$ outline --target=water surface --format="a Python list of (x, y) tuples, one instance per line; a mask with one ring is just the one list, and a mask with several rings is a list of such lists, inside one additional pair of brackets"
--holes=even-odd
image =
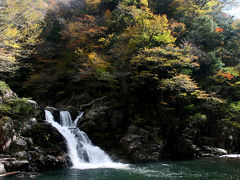
[[(170, 179), (191, 180), (207, 180), (205, 179), (214, 180), (236, 180), (240, 179), (240, 160), (212, 159), (197, 159), (199, 160), (181, 161), (166, 161), (157, 163), (145, 164), (139, 164), (131, 165), (123, 169), (109, 169), (105, 168), (91, 169), (86, 169), (82, 170), (78, 169), (64, 168), (56, 170), (49, 171), (41, 174), (33, 179), (40, 180), (156, 180), (166, 180)], [(15, 176), (0, 178), (0, 180), (11, 180), (20, 179), (24, 180), (30, 178), (18, 178)]]

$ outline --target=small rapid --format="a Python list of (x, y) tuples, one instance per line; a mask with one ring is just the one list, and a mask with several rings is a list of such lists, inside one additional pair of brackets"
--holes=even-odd
[(84, 113), (80, 112), (76, 119), (73, 121), (69, 112), (67, 111), (60, 111), (60, 124), (54, 120), (54, 118), (51, 112), (46, 110), (45, 109), (45, 113), (46, 121), (49, 123), (59, 131), (65, 139), (66, 141), (68, 151), (68, 155), (72, 163), (72, 168), (77, 169), (86, 169), (107, 168), (124, 169), (128, 169), (129, 165), (120, 163), (113, 162), (109, 156), (102, 150), (97, 146), (94, 146), (89, 138), (86, 133), (85, 133), (78, 128), (77, 127), (78, 121), (82, 118), (83, 114)]

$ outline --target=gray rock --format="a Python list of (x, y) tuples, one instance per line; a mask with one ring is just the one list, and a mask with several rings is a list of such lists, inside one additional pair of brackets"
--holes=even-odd
[(22, 159), (27, 159), (28, 157), (28, 155), (26, 151), (20, 151), (12, 155), (15, 157)]
[(203, 146), (201, 149), (201, 151), (200, 156), (204, 157), (202, 156), (206, 157), (206, 154), (209, 154), (211, 158), (213, 156), (217, 156), (226, 155), (228, 153), (227, 150), (220, 148), (208, 146)]
[(19, 137), (16, 141), (16, 144), (19, 146), (23, 146), (23, 147), (27, 146), (27, 142), (24, 140), (20, 138)]
[(37, 122), (36, 118), (31, 118), (30, 121), (32, 124), (36, 124)]
[(6, 172), (4, 165), (5, 164), (0, 163), (0, 174), (5, 174)]
[(38, 105), (36, 101), (32, 100), (27, 100), (32, 106), (33, 107), (35, 108), (33, 109), (37, 109), (38, 107)]
[(199, 147), (196, 145), (194, 145), (192, 140), (180, 138), (178, 141), (177, 148), (177, 153), (179, 157), (184, 158), (192, 158), (198, 156), (199, 152)]
[(53, 113), (54, 112), (59, 110), (54, 107), (47, 106), (47, 107), (44, 108), (46, 109), (43, 109), (49, 111)]
[(14, 161), (11, 161), (10, 164), (8, 164), (7, 168), (5, 163), (5, 166), (7, 171), (26, 171), (28, 169), (29, 165), (29, 161), (25, 160), (18, 160)]

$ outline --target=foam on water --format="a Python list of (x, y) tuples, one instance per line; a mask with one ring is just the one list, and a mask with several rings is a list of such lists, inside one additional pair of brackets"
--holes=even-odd
[(226, 155), (219, 156), (222, 158), (240, 158), (240, 154), (228, 154)]

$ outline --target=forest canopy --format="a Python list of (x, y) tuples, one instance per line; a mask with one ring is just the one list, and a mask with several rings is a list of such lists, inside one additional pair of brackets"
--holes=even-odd
[[(240, 127), (239, 117), (240, 113), (240, 21), (225, 13), (224, 9), (234, 6), (238, 2), (231, 0), (71, 0), (67, 1), (47, 0), (5, 0), (0, 2), (0, 73), (1, 80), (7, 81), (10, 85), (21, 96), (29, 96), (45, 104), (56, 104), (62, 102), (76, 102), (71, 99), (84, 97), (95, 98), (103, 96), (119, 99), (119, 104), (127, 102), (128, 106), (127, 110), (128, 122), (143, 125), (149, 124), (170, 126), (171, 130), (178, 129), (182, 130), (194, 124), (195, 120), (203, 124), (220, 126), (228, 124)], [(179, 115), (168, 122), (160, 121), (161, 117), (171, 117), (175, 114)]]

